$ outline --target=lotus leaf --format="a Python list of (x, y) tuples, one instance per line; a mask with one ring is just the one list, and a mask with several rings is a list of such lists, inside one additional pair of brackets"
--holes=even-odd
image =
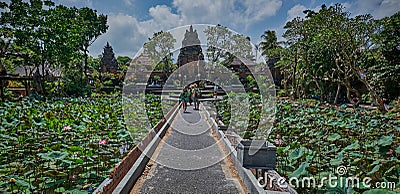
[(66, 152), (56, 151), (52, 151), (50, 152), (37, 154), (40, 156), (44, 159), (51, 160), (61, 160), (68, 156), (68, 153)]
[(393, 136), (391, 135), (389, 136), (384, 136), (379, 139), (378, 144), (379, 145), (383, 147), (383, 146), (387, 146), (392, 144), (392, 138)]
[(397, 148), (395, 151), (397, 154), (400, 154), (400, 146), (398, 147)]
[(366, 174), (369, 175), (373, 174), (379, 170), (382, 165), (380, 164), (379, 164), (375, 166), (371, 171)]
[(328, 136), (327, 140), (330, 141), (335, 141), (341, 138), (341, 136), (337, 133), (335, 133), (333, 134), (329, 136)]
[(359, 142), (357, 139), (355, 142), (348, 146), (344, 148), (341, 152), (341, 153), (351, 150), (359, 149), (360, 147)]
[(289, 176), (290, 178), (293, 177), (299, 178), (300, 176), (305, 175), (307, 174), (307, 170), (306, 169), (309, 165), (311, 163), (307, 162), (302, 162), (304, 163), (301, 163), (299, 167)]
[(334, 180), (329, 184), (327, 185), (327, 189), (326, 194), (351, 194), (355, 193), (354, 189), (353, 187), (349, 187), (345, 186), (349, 183), (346, 183), (346, 179), (342, 177), (341, 178)]
[(384, 194), (382, 193), (389, 194), (397, 194), (394, 192), (389, 190), (381, 189), (373, 189), (363, 192), (363, 194)]
[(67, 194), (89, 194), (87, 193), (89, 192), (85, 191), (75, 189), (73, 190), (68, 190), (64, 192)]
[(306, 148), (300, 147), (302, 148), (295, 149), (290, 153), (289, 158), (292, 160), (296, 160), (302, 157), (304, 153), (305, 149)]
[(340, 153), (336, 156), (338, 157), (330, 161), (330, 164), (334, 166), (337, 166), (343, 163), (343, 155), (344, 154)]

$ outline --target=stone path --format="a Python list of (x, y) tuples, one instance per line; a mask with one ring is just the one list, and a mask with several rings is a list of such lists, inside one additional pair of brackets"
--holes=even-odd
[(166, 135), (160, 144), (148, 165), (147, 168), (130, 193), (246, 193), (242, 183), (236, 174), (234, 166), (226, 156), (226, 152), (223, 150), (221, 145), (213, 134), (208, 123), (205, 118), (205, 112), (193, 110), (193, 106), (188, 106), (188, 113), (183, 113), (182, 110), (178, 113)]

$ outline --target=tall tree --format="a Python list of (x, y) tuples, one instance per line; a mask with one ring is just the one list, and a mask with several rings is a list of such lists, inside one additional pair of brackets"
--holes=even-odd
[(163, 71), (169, 73), (172, 71), (172, 50), (176, 41), (176, 40), (172, 35), (171, 33), (167, 32), (160, 31), (160, 32), (155, 33), (154, 32), (153, 37), (149, 38), (149, 41), (144, 44), (144, 53), (148, 55), (151, 59), (152, 66), (158, 68), (158, 69)]
[(87, 49), (96, 38), (107, 30), (106, 21), (107, 17), (101, 14), (98, 16), (95, 10), (84, 8), (79, 9), (66, 7), (62, 5), (55, 6), (54, 2), (47, 0), (31, 0), (28, 2), (20, 0), (11, 0), (9, 4), (5, 3), (0, 4), (5, 11), (1, 13), (0, 24), (1, 28), (0, 35), (6, 44), (11, 44), (7, 51), (3, 52), (5, 56), (17, 56), (23, 59), (21, 64), (25, 67), (29, 67), (33, 66), (36, 70), (41, 65), (41, 89), (44, 94), (44, 83), (45, 67), (57, 66), (58, 68), (63, 67), (64, 69), (79, 68), (81, 73), (84, 72), (79, 60), (74, 60), (82, 55), (77, 51), (82, 51), (85, 57), (84, 66), (87, 67)]
[(373, 81), (373, 85), (378, 88), (378, 92), (382, 95), (386, 96), (390, 99), (395, 100), (400, 94), (400, 37), (397, 35), (400, 34), (400, 12), (398, 12), (393, 15), (389, 17), (384, 18), (379, 21), (377, 21), (380, 27), (380, 29), (377, 34), (373, 38), (373, 42), (377, 45), (374, 48), (374, 52), (367, 57), (363, 59), (364, 68), (373, 73), (373, 75), (368, 77)]
[(268, 56), (272, 53), (269, 52), (271, 51), (277, 47), (278, 47), (278, 43), (276, 33), (275, 31), (267, 30), (268, 31), (264, 31), (264, 32), (261, 36), (261, 37), (263, 40), (260, 44), (262, 50), (262, 54), (270, 58), (273, 58), (273, 56)]
[(217, 26), (209, 26), (203, 31), (206, 35), (207, 39), (207, 48), (206, 55), (209, 61), (215, 62), (219, 62), (226, 65), (229, 65), (235, 57), (247, 58), (251, 58), (252, 52), (252, 47), (248, 38), (242, 35), (234, 33), (227, 28), (218, 24)]
[(84, 67), (85, 79), (88, 68), (88, 53), (89, 53), (88, 49), (91, 44), (102, 34), (106, 32), (108, 28), (107, 21), (107, 16), (102, 14), (97, 14), (97, 11), (89, 8), (85, 7), (77, 10), (75, 23), (75, 27), (79, 30), (81, 45), (80, 49), (84, 55)]
[(337, 84), (338, 88), (337, 95), (342, 85), (346, 90), (346, 95), (349, 101), (353, 102), (352, 94), (360, 96), (359, 90), (353, 87), (353, 83), (357, 81), (365, 85), (368, 91), (381, 110), (384, 110), (383, 102), (376, 89), (372, 84), (371, 80), (364, 76), (367, 70), (363, 68), (362, 60), (371, 53), (374, 46), (372, 39), (379, 27), (370, 15), (360, 15), (353, 18), (349, 17), (349, 13), (343, 11), (343, 5), (337, 4), (329, 7), (324, 6), (317, 12), (306, 10), (306, 19), (296, 18), (288, 22), (285, 27), (286, 31), (284, 36), (287, 40), (287, 49), (292, 51), (287, 53), (285, 61), (291, 63), (287, 68), (291, 72), (286, 79), (292, 79), (293, 97), (298, 97), (299, 90), (306, 90), (311, 83), (315, 84), (323, 96), (326, 92), (323, 86), (327, 80), (330, 84)]

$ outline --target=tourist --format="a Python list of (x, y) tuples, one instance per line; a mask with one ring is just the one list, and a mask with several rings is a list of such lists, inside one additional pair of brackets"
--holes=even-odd
[[(189, 104), (191, 107), (193, 100), (192, 95), (189, 96)], [(191, 85), (190, 84), (189, 89), (190, 94), (194, 93), (193, 92), (193, 85)]]
[(180, 98), (182, 102), (182, 106), (185, 113), (187, 109), (187, 102), (189, 101), (190, 93), (189, 89), (185, 86), (183, 89), (182, 94), (181, 92)]
[(192, 97), (194, 104), (194, 110), (199, 110), (199, 102), (200, 92), (197, 86), (197, 84), (194, 84), (193, 86), (192, 93)]
[(215, 85), (214, 88), (214, 98), (217, 98), (218, 85)]

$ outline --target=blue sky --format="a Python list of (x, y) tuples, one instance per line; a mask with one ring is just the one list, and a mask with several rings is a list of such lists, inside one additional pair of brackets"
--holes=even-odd
[(280, 40), (284, 31), (283, 27), (286, 22), (297, 16), (304, 17), (302, 11), (307, 9), (318, 10), (322, 4), (331, 5), (338, 3), (342, 3), (353, 16), (367, 13), (371, 14), (377, 19), (391, 15), (400, 10), (400, 0), (248, 0), (244, 1), (240, 0), (200, 0), (196, 1), (186, 0), (155, 0), (151, 1), (129, 0), (55, 0), (56, 3), (61, 3), (68, 6), (84, 7), (86, 6), (94, 9), (101, 13), (108, 15), (108, 20), (109, 30), (98, 38), (90, 48), (90, 54), (96, 57), (102, 52), (103, 48), (107, 41), (111, 44), (117, 56), (126, 56), (133, 57), (147, 39), (155, 32), (162, 30), (167, 30), (184, 25), (193, 24), (220, 24), (229, 28), (243, 35), (251, 37), (251, 40), (254, 44), (260, 42), (262, 33), (266, 30), (276, 30)]

